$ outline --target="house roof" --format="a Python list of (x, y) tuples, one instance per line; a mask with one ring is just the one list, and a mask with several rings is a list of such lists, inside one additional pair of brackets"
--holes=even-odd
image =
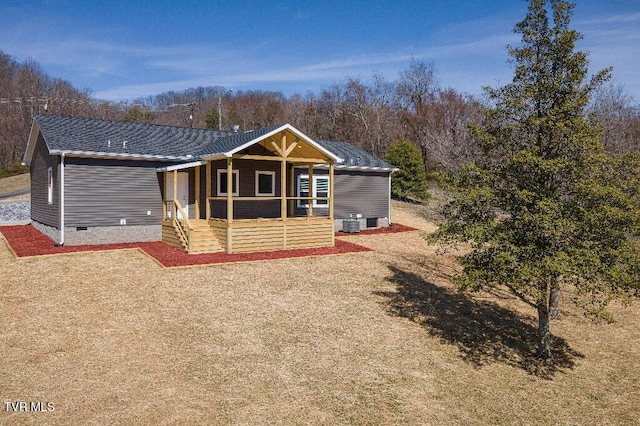
[(349, 169), (372, 170), (377, 170), (390, 171), (397, 170), (394, 166), (363, 150), (349, 143), (336, 141), (316, 140), (316, 142), (328, 150), (334, 153), (344, 159), (342, 163), (335, 166), (336, 168)]
[(50, 154), (92, 158), (111, 158), (157, 160), (167, 162), (167, 165), (183, 163), (193, 164), (199, 160), (232, 155), (263, 139), (284, 131), (291, 132), (324, 155), (336, 161), (336, 167), (351, 169), (393, 171), (394, 167), (374, 156), (346, 142), (313, 140), (289, 124), (268, 127), (248, 132), (236, 133), (213, 130), (97, 119), (48, 115), (35, 115), (24, 159), (25, 165), (30, 163), (38, 136), (41, 132)]
[(207, 157), (217, 155), (223, 155), (226, 153), (237, 150), (240, 147), (246, 145), (252, 141), (270, 133), (279, 128), (281, 126), (272, 126), (252, 131), (232, 133), (216, 140), (216, 143), (208, 145), (198, 152), (198, 155), (202, 157)]
[(233, 133), (230, 135), (219, 139), (214, 143), (205, 147), (198, 155), (200, 158), (207, 159), (222, 155), (226, 156), (230, 156), (256, 143), (261, 140), (277, 134), (281, 132), (291, 132), (321, 153), (326, 156), (337, 162), (342, 162), (343, 159), (317, 142), (302, 133), (289, 124), (274, 126), (241, 133)]
[(34, 122), (40, 131), (51, 154), (64, 154), (81, 156), (130, 157), (145, 157), (151, 159), (185, 161), (192, 159), (206, 146), (212, 144), (217, 140), (232, 133), (212, 130), (118, 121), (48, 115), (35, 115)]

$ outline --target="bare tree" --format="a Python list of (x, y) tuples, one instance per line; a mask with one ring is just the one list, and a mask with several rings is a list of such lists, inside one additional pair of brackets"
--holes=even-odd
[[(220, 118), (226, 131), (237, 125), (244, 131), (289, 122), (313, 138), (348, 141), (377, 156), (384, 155), (392, 141), (404, 138), (418, 145), (428, 169), (455, 170), (461, 162), (471, 162), (475, 156), (466, 124), (478, 119), (478, 110), (475, 100), (452, 89), (443, 90), (438, 87), (433, 62), (412, 61), (406, 70), (402, 71), (397, 80), (389, 81), (375, 73), (368, 82), (354, 77), (332, 85), (318, 93), (295, 94), (287, 98), (281, 92), (253, 90), (232, 92), (221, 86), (196, 87), (181, 91), (170, 91), (125, 102), (115, 103), (96, 100), (88, 89), (78, 90), (66, 81), (47, 76), (36, 61), (30, 60), (20, 64), (0, 51), (0, 168), (19, 160), (22, 156), (33, 113), (44, 113), (92, 117), (115, 120), (130, 119), (169, 125), (217, 128)], [(603, 106), (599, 105), (601, 115), (605, 116)], [(625, 135), (626, 147), (631, 139)], [(612, 124), (611, 129), (620, 129)]]
[(620, 156), (632, 153), (640, 153), (640, 110), (635, 99), (624, 92), (624, 87), (614, 83), (610, 83), (599, 88), (595, 93), (590, 106), (590, 112), (594, 114), (603, 128), (602, 142), (608, 155)]

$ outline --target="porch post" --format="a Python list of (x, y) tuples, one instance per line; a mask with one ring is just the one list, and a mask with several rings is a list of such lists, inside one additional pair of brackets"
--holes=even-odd
[(177, 206), (175, 202), (176, 199), (177, 201), (177, 170), (174, 170), (173, 173), (173, 203), (172, 203), (174, 207), (173, 206), (175, 217), (174, 215), (174, 220), (178, 220), (178, 211)]
[(206, 168), (206, 180), (205, 184), (206, 190), (206, 195), (205, 199), (206, 207), (206, 220), (208, 221), (211, 217), (211, 203), (209, 199), (211, 196), (211, 161), (207, 159)]
[(280, 188), (281, 194), (281, 219), (283, 220), (287, 218), (287, 200), (286, 202), (287, 187), (286, 183), (287, 177), (286, 158), (283, 156), (281, 164), (281, 190)]
[(283, 132), (281, 142), (281, 156), (282, 154), (281, 163), (281, 189), (280, 187), (281, 195), (281, 220), (285, 220), (287, 216), (286, 193), (287, 189), (286, 184), (287, 171), (286, 166), (286, 133)]
[(228, 157), (227, 160), (227, 253), (232, 253), (232, 233), (233, 211), (233, 161), (232, 157)]
[(195, 183), (194, 187), (195, 193), (195, 213), (194, 218), (197, 220), (201, 219), (200, 218), (200, 166), (195, 167)]
[[(288, 195), (291, 197), (295, 197), (295, 169), (293, 165), (292, 164), (289, 168), (289, 178), (288, 176), (289, 182), (289, 190)], [(288, 203), (288, 214), (294, 216), (294, 200), (289, 200)]]
[[(313, 164), (309, 164), (308, 167), (308, 187), (309, 197), (313, 197), (314, 190), (313, 181)], [(312, 217), (313, 215), (313, 205), (314, 199), (309, 199), (311, 200), (307, 200), (308, 205), (308, 209), (307, 213), (308, 217)]]
[(163, 220), (167, 220), (167, 209), (166, 205), (167, 193), (168, 188), (167, 187), (167, 172), (163, 172), (162, 174), (163, 178), (162, 177), (163, 193), (162, 202)]

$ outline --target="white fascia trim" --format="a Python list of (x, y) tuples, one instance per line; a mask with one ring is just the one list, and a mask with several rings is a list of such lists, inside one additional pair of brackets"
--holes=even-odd
[(197, 162), (184, 163), (158, 168), (156, 168), (157, 173), (158, 172), (165, 172), (184, 169), (197, 167), (202, 165), (206, 165), (207, 161), (195, 161)]
[(215, 153), (217, 154), (203, 155), (199, 157), (204, 161), (210, 161), (226, 159), (227, 158), (231, 156), (228, 156), (224, 153)]
[[(343, 170), (366, 171), (372, 171), (394, 172), (400, 170), (396, 168), (377, 167), (359, 166), (334, 165), (336, 170)], [(318, 165), (313, 168), (328, 169), (328, 165)]]
[(341, 163), (343, 160), (317, 143), (300, 131), (289, 124), (286, 124), (277, 128), (272, 131), (253, 139), (250, 141), (228, 152), (224, 153), (225, 157), (230, 157), (234, 154), (246, 148), (255, 144), (261, 140), (266, 139), (282, 131), (289, 130), (321, 152), (328, 157), (334, 160), (334, 162)]
[(149, 161), (187, 161), (193, 158), (185, 156), (184, 157), (168, 156), (158, 156), (142, 154), (115, 153), (103, 152), (70, 151), (66, 150), (51, 150), (49, 155), (65, 155), (68, 157), (93, 158), (110, 159), (138, 160)]
[(35, 147), (40, 130), (38, 125), (34, 118), (29, 134), (27, 146), (23, 158), (22, 165), (30, 165), (35, 149)]

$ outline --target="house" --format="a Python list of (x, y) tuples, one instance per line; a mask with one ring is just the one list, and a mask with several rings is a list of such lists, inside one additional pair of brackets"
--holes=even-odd
[(334, 230), (341, 230), (345, 220), (357, 219), (362, 228), (390, 226), (390, 175), (395, 170), (392, 166), (348, 143), (313, 140), (289, 124), (245, 132), (226, 132), (211, 130), (38, 114), (34, 118), (23, 162), (31, 168), (31, 224), (60, 244), (73, 245), (162, 240), (192, 253), (225, 251), (229, 253), (330, 246), (334, 245)]

